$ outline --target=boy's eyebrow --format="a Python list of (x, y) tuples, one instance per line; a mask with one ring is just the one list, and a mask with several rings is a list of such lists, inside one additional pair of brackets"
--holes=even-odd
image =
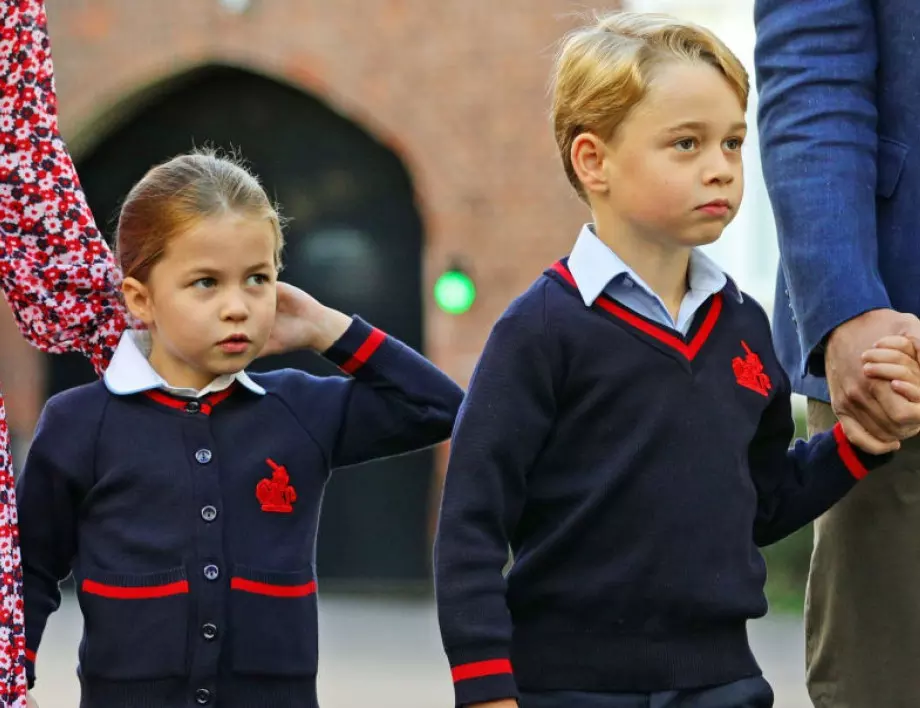
[[(701, 132), (707, 130), (708, 124), (700, 121), (686, 121), (676, 125), (668, 127), (665, 131), (667, 133), (677, 133), (686, 130), (695, 130)], [(747, 124), (743, 121), (731, 124), (729, 132), (735, 132), (743, 130), (747, 130)]]

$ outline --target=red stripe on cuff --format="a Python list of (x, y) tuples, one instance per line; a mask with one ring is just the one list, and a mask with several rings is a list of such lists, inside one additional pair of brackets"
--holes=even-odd
[(859, 459), (855, 451), (847, 437), (840, 422), (837, 422), (833, 429), (833, 434), (836, 441), (838, 454), (847, 469), (855, 479), (860, 480), (864, 478), (869, 472)]
[(187, 581), (179, 581), (163, 585), (144, 587), (125, 587), (109, 585), (86, 579), (82, 583), (82, 592), (112, 599), (128, 600), (161, 598), (176, 595), (189, 593), (189, 585)]
[(460, 665), (452, 668), (452, 678), (455, 683), (460, 681), (501, 674), (509, 674), (513, 673), (510, 661), (506, 659), (496, 659)]
[(26, 660), (30, 662), (35, 663), (36, 659), (36, 652), (26, 648), (25, 653)]
[(341, 368), (345, 373), (352, 374), (364, 365), (383, 342), (386, 338), (386, 334), (375, 327), (367, 338), (350, 359), (343, 364)]
[(252, 581), (237, 577), (231, 578), (231, 589), (256, 594), (282, 598), (303, 597), (308, 596), (316, 592), (317, 588), (316, 582), (312, 581), (306, 584), (291, 586), (278, 585)]

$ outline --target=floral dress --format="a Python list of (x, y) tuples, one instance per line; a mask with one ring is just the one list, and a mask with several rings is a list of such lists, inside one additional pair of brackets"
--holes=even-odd
[[(59, 135), (51, 56), (43, 0), (0, 0), (3, 15), (0, 24), (0, 286), (12, 309), (22, 334), (35, 346), (46, 352), (80, 351), (89, 356), (98, 372), (105, 367), (126, 323), (118, 295), (120, 279), (112, 254), (95, 226), (72, 162)], [(0, 394), (0, 706), (24, 707), (26, 690), (21, 570), (11, 456), (3, 400)]]

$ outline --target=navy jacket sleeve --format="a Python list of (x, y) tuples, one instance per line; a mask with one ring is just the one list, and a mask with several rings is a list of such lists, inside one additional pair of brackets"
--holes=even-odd
[(815, 435), (807, 442), (800, 440), (790, 449), (794, 431), (789, 378), (784, 373), (773, 398), (763, 413), (756, 435), (749, 448), (749, 466), (758, 495), (758, 506), (753, 539), (762, 547), (782, 539), (817, 518), (845, 495), (868, 472), (889, 460), (891, 455), (874, 456), (857, 449), (849, 443), (839, 423), (830, 431)]
[(26, 641), (27, 675), (30, 688), (35, 682), (35, 659), (48, 617), (60, 607), (61, 597), (59, 583), (70, 574), (77, 543), (76, 526), (79, 506), (92, 481), (96, 432), (91, 427), (99, 416), (85, 406), (72, 404), (72, 391), (50, 399), (43, 411), (22, 472), (17, 482), (16, 491), (22, 561)]
[(531, 299), (529, 309), (512, 307), (495, 325), (475, 371), (454, 432), (435, 547), (435, 576), (440, 632), (452, 670), (457, 706), (518, 696), (509, 655), (512, 625), (505, 597), (506, 587), (503, 571), (509, 559), (509, 541), (518, 522), (526, 498), (526, 477), (551, 430), (555, 413), (554, 376), (543, 323), (542, 291), (538, 307)]
[(347, 389), (340, 428), (331, 453), (330, 467), (336, 468), (421, 449), (442, 442), (449, 437), (464, 393), (449, 377), (418, 353), (355, 316), (350, 328), (324, 355), (353, 378), (344, 383)]
[(782, 264), (804, 354), (803, 371), (818, 344), (838, 325), (871, 309), (891, 307), (878, 267), (876, 220), (876, 205), (878, 137), (876, 131), (877, 111), (875, 103), (877, 58), (875, 21), (872, 0), (755, 0), (756, 47), (755, 64), (759, 95), (759, 124), (763, 169), (777, 225)]

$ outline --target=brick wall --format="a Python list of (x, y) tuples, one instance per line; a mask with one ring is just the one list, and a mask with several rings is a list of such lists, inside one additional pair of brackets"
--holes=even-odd
[[(556, 39), (580, 19), (585, 3), (556, 0), (250, 0), (248, 10), (237, 14), (225, 8), (242, 0), (47, 0), (63, 131), (78, 159), (104, 138), (107, 128), (138, 107), (147, 91), (167, 89), (170, 78), (198, 65), (217, 62), (242, 67), (294, 85), (325, 99), (331, 107), (359, 123), (402, 156), (414, 180), (426, 230), (425, 274), (427, 355), (465, 385), (492, 322), (510, 301), (548, 264), (567, 251), (587, 213), (568, 188), (558, 162), (547, 117), (547, 81)], [(479, 287), (479, 298), (471, 311), (457, 318), (434, 308), (429, 293), (433, 280), (455, 254), (464, 257)], [(11, 392), (10, 408), (22, 410), (21, 425), (30, 425), (33, 407), (26, 392)], [(24, 362), (23, 348), (8, 343), (7, 329), (0, 328), (0, 358)], [(616, 2), (606, 2), (599, 9), (612, 9)], [(21, 370), (16, 362), (5, 371)]]

